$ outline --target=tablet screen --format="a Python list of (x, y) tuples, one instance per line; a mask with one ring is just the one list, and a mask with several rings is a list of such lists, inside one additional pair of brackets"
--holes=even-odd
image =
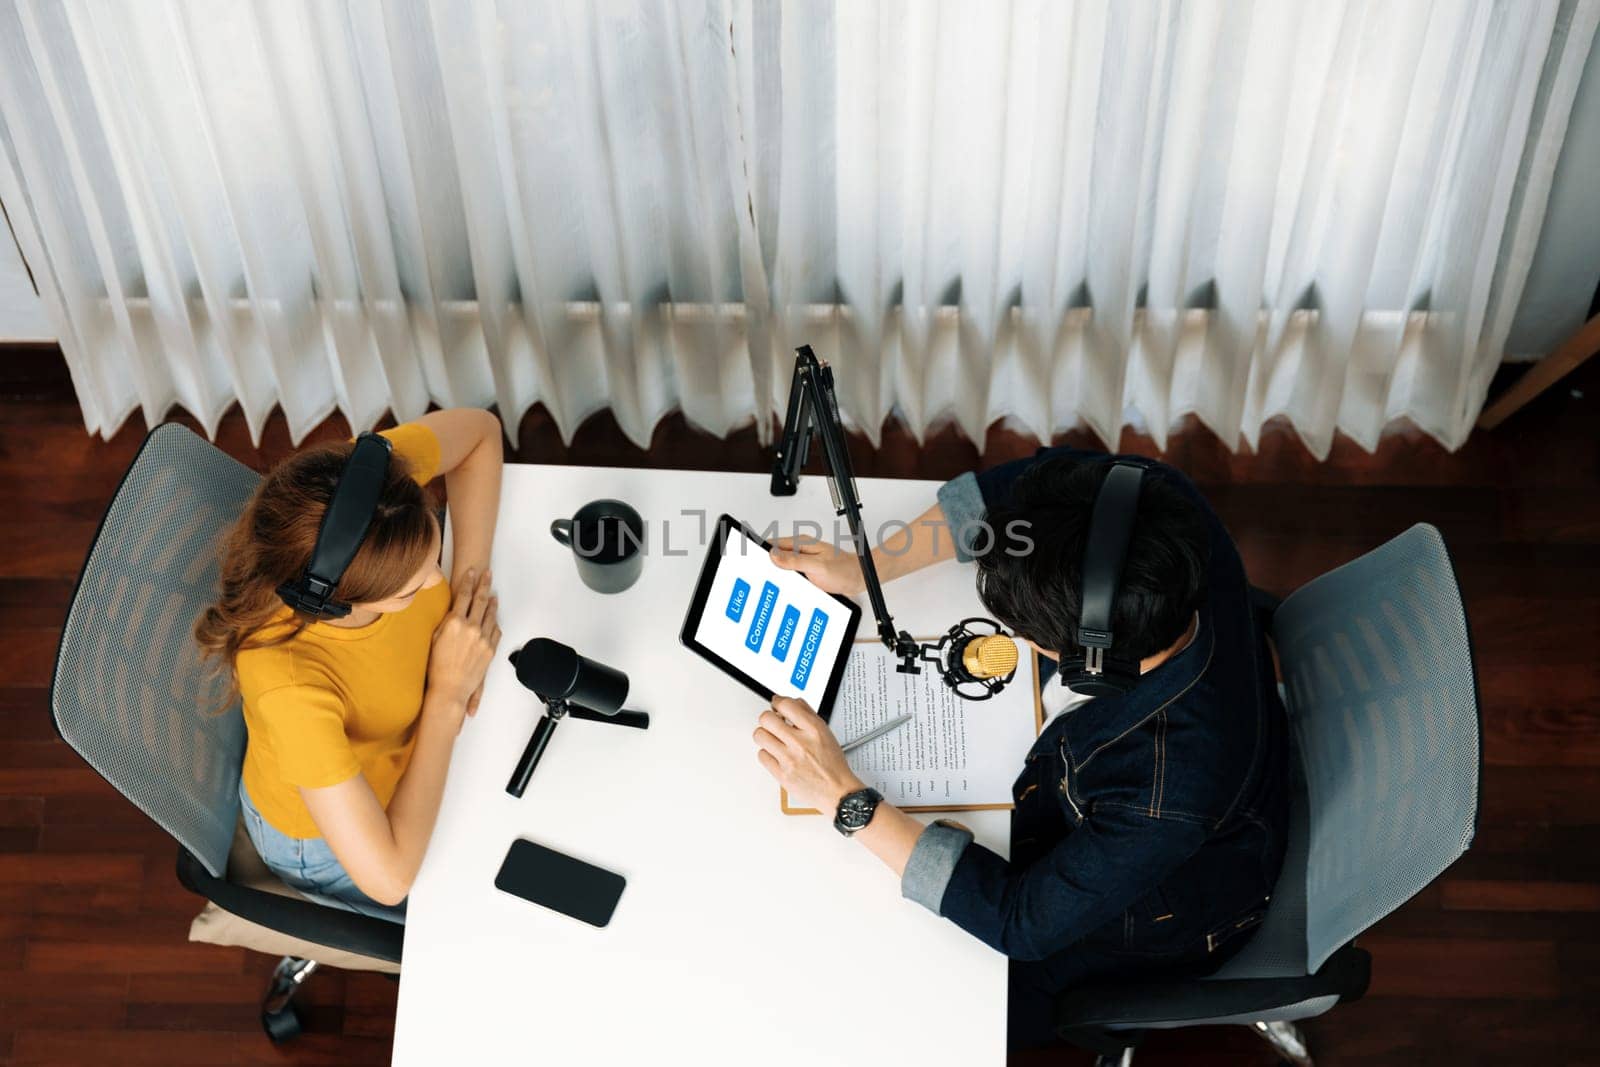
[(843, 602), (816, 587), (800, 573), (783, 570), (772, 563), (766, 548), (733, 522), (719, 525), (720, 555), (705, 601), (686, 638), (775, 694), (800, 697), (820, 711), (846, 641), (852, 639), (856, 614)]

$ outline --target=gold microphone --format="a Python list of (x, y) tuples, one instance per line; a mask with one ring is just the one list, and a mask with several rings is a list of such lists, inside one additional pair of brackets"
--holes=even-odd
[(970, 700), (985, 700), (1001, 691), (1012, 679), (1019, 665), (1020, 651), (1017, 642), (993, 620), (973, 616), (953, 625), (937, 642), (922, 644), (921, 659), (936, 665), (942, 680), (960, 697)]
[(966, 645), (961, 654), (962, 667), (975, 679), (986, 679), (1007, 676), (1017, 669), (1019, 658), (1018, 647), (1012, 638), (1004, 634), (992, 634), (975, 638)]

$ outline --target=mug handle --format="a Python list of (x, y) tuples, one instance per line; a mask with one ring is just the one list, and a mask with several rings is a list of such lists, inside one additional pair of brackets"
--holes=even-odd
[(550, 529), (551, 534), (554, 539), (563, 545), (569, 547), (571, 546), (571, 529), (572, 523), (570, 519), (559, 519), (552, 522)]

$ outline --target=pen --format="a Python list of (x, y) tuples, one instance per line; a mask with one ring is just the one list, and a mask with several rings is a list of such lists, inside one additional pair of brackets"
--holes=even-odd
[(903, 714), (842, 745), (842, 750), (847, 753), (863, 745), (889, 733), (912, 720), (913, 716), (909, 714)]

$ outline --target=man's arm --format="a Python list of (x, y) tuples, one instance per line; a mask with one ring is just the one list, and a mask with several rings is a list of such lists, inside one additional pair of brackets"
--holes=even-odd
[(1010, 502), (1012, 487), (1017, 479), (1034, 465), (1044, 460), (1065, 457), (1091, 461), (1105, 458), (1105, 454), (1061, 446), (1040, 448), (1033, 455), (1002, 463), (980, 472), (962, 474), (940, 486), (938, 497), (954, 538), (954, 557), (966, 563), (995, 543), (1003, 543), (1010, 532), (1003, 530), (989, 530), (984, 520), (989, 508)]
[[(1008, 531), (987, 531), (983, 518), (989, 506), (1008, 499), (1012, 483), (1029, 467), (1043, 459), (1064, 455), (1093, 459), (1101, 454), (1064, 447), (1041, 448), (1035, 455), (1003, 463), (980, 473), (965, 473), (942, 485), (935, 504), (883, 541), (871, 554), (881, 582), (886, 583), (951, 558), (967, 563), (988, 539), (997, 542), (1008, 535)], [(864, 591), (865, 583), (855, 553), (811, 538), (786, 537), (775, 540), (771, 557), (781, 568), (799, 571), (825, 591), (853, 597)]]
[(902, 876), (902, 894), (949, 920), (1012, 959), (1037, 960), (1056, 953), (1098, 929), (1168, 877), (1203, 845), (1206, 831), (1200, 824), (1184, 820), (1152, 818), (1130, 808), (1108, 804), (1098, 809), (1042, 857), (1026, 867), (1013, 864), (974, 841), (969, 831), (944, 822), (928, 827), (919, 838)]
[[(935, 504), (889, 537), (871, 553), (881, 582), (885, 583), (955, 556), (956, 548), (941, 505)], [(781, 568), (800, 572), (825, 591), (854, 597), (864, 591), (865, 583), (857, 554), (812, 538), (783, 537), (775, 540), (771, 558)]]
[[(759, 761), (782, 785), (792, 800), (831, 816), (844, 796), (866, 787), (848, 766), (843, 752), (827, 724), (802, 700), (778, 696), (760, 718), (755, 734)], [(894, 806), (881, 802), (869, 825), (853, 835), (898, 875), (903, 871), (924, 828), (922, 824)]]
[[(1131, 809), (1110, 805), (1098, 810), (1036, 863), (1018, 867), (976, 843), (968, 830), (943, 822), (927, 827), (893, 806), (881, 802), (871, 822), (854, 836), (901, 879), (902, 894), (950, 920), (994, 948), (1015, 959), (1040, 959), (1074, 943), (1111, 919), (1167, 877), (1205, 842), (1205, 828), (1190, 821), (1151, 818)], [(843, 796), (863, 787), (827, 726), (803, 701), (779, 697), (761, 717), (754, 736), (760, 762), (797, 801), (831, 814)]]

